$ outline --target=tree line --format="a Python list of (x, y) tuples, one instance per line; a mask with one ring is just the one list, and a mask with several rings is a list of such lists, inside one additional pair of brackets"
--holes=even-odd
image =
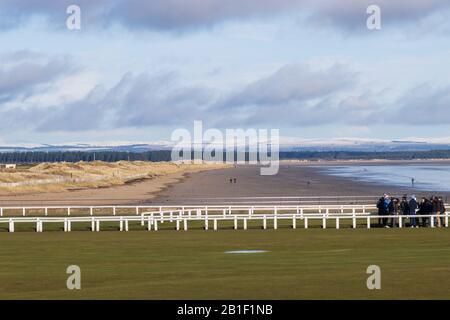
[[(30, 163), (57, 162), (102, 161), (106, 162), (129, 161), (150, 161), (154, 162), (171, 161), (171, 150), (163, 150), (161, 151), (133, 152), (109, 151), (92, 152), (84, 151), (79, 151), (43, 152), (39, 151), (35, 152), (6, 152), (0, 153), (0, 163)], [(393, 160), (435, 159), (450, 159), (450, 150), (433, 150), (429, 151), (397, 151), (375, 152), (341, 151), (281, 151), (278, 157), (282, 160), (370, 160), (374, 159)], [(246, 161), (250, 158), (249, 153), (245, 153)]]

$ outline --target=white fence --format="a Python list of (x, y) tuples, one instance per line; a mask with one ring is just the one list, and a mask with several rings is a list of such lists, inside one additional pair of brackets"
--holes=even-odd
[(350, 213), (351, 214), (331, 213), (287, 213), (281, 214), (276, 211), (266, 214), (257, 214), (250, 212), (242, 214), (230, 214), (226, 211), (221, 214), (202, 214), (197, 211), (195, 215), (187, 213), (170, 211), (162, 211), (160, 212), (144, 212), (138, 216), (102, 216), (80, 217), (20, 217), (0, 218), (0, 224), (8, 224), (8, 232), (15, 232), (15, 226), (18, 224), (35, 224), (37, 232), (43, 232), (44, 228), (44, 224), (59, 223), (63, 223), (65, 232), (72, 232), (72, 223), (90, 223), (92, 231), (100, 232), (102, 223), (117, 223), (120, 231), (129, 231), (129, 222), (140, 222), (141, 226), (147, 225), (147, 230), (158, 230), (158, 225), (165, 223), (175, 223), (175, 229), (180, 231), (182, 223), (182, 230), (188, 230), (188, 224), (194, 222), (200, 222), (204, 224), (204, 229), (207, 230), (212, 222), (213, 230), (219, 230), (219, 223), (227, 222), (233, 222), (234, 229), (238, 229), (239, 222), (242, 222), (242, 229), (247, 230), (249, 221), (260, 221), (262, 229), (267, 229), (268, 222), (272, 222), (273, 229), (278, 229), (278, 221), (287, 221), (291, 222), (290, 227), (297, 229), (298, 222), (303, 223), (303, 228), (308, 229), (313, 221), (319, 221), (321, 228), (326, 229), (329, 221), (333, 221), (336, 229), (340, 229), (342, 221), (346, 220), (351, 221), (351, 228), (357, 228), (358, 222), (362, 220), (366, 224), (366, 228), (370, 229), (373, 225), (372, 220), (385, 218), (394, 219), (399, 228), (403, 228), (406, 224), (406, 219), (415, 218), (428, 218), (430, 221), (430, 226), (435, 228), (435, 218), (444, 220), (443, 225), (448, 228), (449, 218), (448, 212), (443, 215), (406, 215), (386, 216)]
[(363, 205), (252, 205), (197, 205), (175, 206), (171, 205), (163, 206), (96, 206), (47, 206), (43, 207), (39, 206), (15, 207), (0, 207), (0, 217), (11, 215), (19, 215), (26, 217), (31, 215), (47, 217), (53, 215), (79, 216), (84, 215), (94, 216), (99, 215), (103, 216), (109, 214), (114, 216), (119, 215), (137, 215), (153, 213), (157, 212), (166, 215), (177, 213), (188, 216), (197, 215), (205, 215), (217, 213), (228, 214), (247, 212), (250, 214), (259, 213), (270, 212), (274, 214), (281, 213), (294, 213), (298, 214), (309, 213), (327, 214), (332, 213), (339, 213), (366, 214), (376, 210), (375, 205)]

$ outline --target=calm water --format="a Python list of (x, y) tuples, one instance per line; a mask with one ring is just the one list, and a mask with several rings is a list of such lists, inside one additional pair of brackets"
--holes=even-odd
[(419, 190), (432, 191), (450, 191), (450, 165), (375, 165), (365, 166), (354, 165), (350, 166), (344, 166), (322, 167), (323, 171), (330, 175), (355, 179), (360, 181), (404, 187), (411, 187), (413, 177), (414, 179), (414, 188)]

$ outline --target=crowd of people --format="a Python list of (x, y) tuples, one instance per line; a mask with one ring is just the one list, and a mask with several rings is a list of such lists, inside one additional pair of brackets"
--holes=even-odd
[[(442, 197), (431, 196), (430, 198), (423, 197), (419, 202), (414, 195), (410, 196), (404, 195), (401, 200), (399, 198), (391, 197), (386, 194), (377, 201), (378, 215), (383, 216), (384, 217), (379, 219), (379, 223), (382, 227), (389, 228), (398, 226), (399, 222), (398, 215), (404, 215), (411, 216), (409, 219), (409, 226), (412, 228), (427, 227), (432, 226), (437, 227), (441, 227), (445, 225), (444, 221), (446, 209)], [(429, 215), (436, 215), (430, 219)], [(424, 215), (428, 215), (428, 217), (422, 216)]]

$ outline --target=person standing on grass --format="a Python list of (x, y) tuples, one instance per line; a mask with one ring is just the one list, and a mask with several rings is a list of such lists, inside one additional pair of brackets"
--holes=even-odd
[(390, 227), (394, 227), (396, 226), (396, 222), (397, 216), (399, 212), (399, 199), (397, 198), (393, 198), (392, 201), (392, 213), (390, 213), (392, 216), (390, 224)]
[(399, 206), (400, 208), (400, 214), (403, 215), (408, 215), (410, 210), (408, 201), (406, 196), (403, 196)]
[(408, 215), (411, 215), (412, 217), (410, 219), (411, 228), (418, 228), (418, 227), (415, 215), (416, 215), (416, 211), (418, 208), (418, 204), (415, 195), (412, 195), (411, 199), (409, 200), (408, 205), (409, 210)]
[[(385, 215), (385, 208), (384, 204), (385, 196), (387, 195), (385, 195), (379, 199), (376, 206), (378, 210), (378, 216), (383, 216)], [(382, 221), (381, 217), (379, 217), (378, 220), (378, 225), (381, 226), (381, 221)]]
[(388, 216), (393, 214), (393, 203), (389, 196), (390, 195), (385, 195), (384, 200), (384, 214), (386, 217), (382, 219), (382, 223), (383, 227), (388, 228), (389, 228), (388, 221), (389, 220)]
[(444, 217), (446, 210), (445, 205), (441, 196), (440, 198), (439, 196), (438, 201), (438, 208), (437, 212), (438, 216), (437, 220), (438, 224), (438, 227), (442, 227), (445, 223), (444, 221)]
[[(427, 211), (427, 199), (424, 197), (423, 196), (420, 203), (418, 206), (419, 209), (417, 213), (419, 215), (425, 215)], [(426, 222), (426, 218), (422, 217), (423, 218), (418, 218), (421, 222), (420, 224), (423, 228)]]

